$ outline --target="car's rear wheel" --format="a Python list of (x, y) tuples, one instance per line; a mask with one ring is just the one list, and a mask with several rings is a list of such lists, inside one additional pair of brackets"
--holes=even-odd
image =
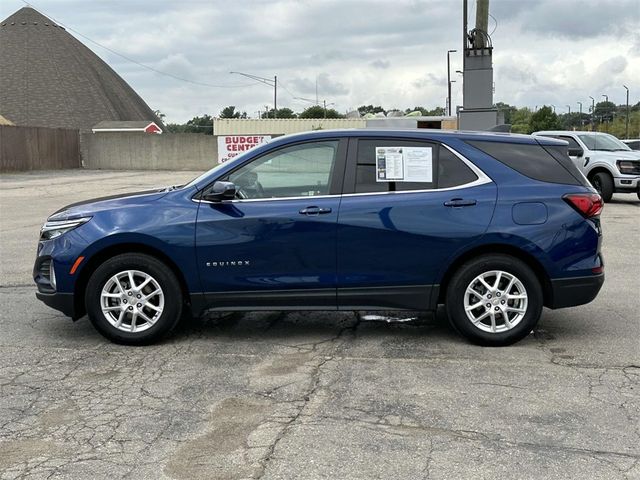
[(604, 202), (609, 202), (612, 198), (614, 190), (614, 184), (613, 179), (610, 174), (603, 172), (598, 172), (591, 178), (591, 182), (593, 186), (598, 192), (602, 198)]
[(479, 257), (464, 264), (458, 269), (449, 282), (446, 294), (446, 303), (449, 320), (460, 333), (475, 343), (490, 346), (501, 346), (513, 344), (528, 335), (539, 321), (543, 304), (543, 295), (540, 283), (534, 272), (526, 263), (510, 255), (494, 254)]
[(90, 321), (100, 333), (113, 342), (134, 345), (150, 344), (158, 340), (170, 332), (176, 325), (181, 315), (183, 299), (179, 283), (170, 268), (156, 258), (143, 254), (132, 253), (115, 256), (98, 267), (89, 279), (86, 292), (86, 307)]

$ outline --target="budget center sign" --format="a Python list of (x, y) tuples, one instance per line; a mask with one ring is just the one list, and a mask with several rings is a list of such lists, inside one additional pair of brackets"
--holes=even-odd
[(218, 163), (223, 163), (246, 151), (251, 149), (270, 140), (272, 136), (256, 135), (233, 135), (229, 136), (218, 136)]

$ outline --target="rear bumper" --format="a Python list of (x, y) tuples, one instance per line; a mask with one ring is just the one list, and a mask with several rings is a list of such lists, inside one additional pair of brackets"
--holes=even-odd
[(552, 296), (551, 301), (547, 306), (548, 308), (555, 309), (582, 305), (591, 302), (598, 294), (604, 282), (604, 273), (587, 276), (551, 280), (551, 289)]
[(36, 292), (36, 297), (50, 307), (61, 312), (75, 320), (77, 318), (74, 299), (74, 295), (71, 293), (62, 293), (58, 292), (54, 293), (48, 293)]

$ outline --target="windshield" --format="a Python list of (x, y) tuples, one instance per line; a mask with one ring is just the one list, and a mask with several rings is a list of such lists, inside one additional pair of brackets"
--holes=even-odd
[(185, 185), (185, 188), (188, 188), (194, 186), (198, 183), (203, 179), (213, 173), (217, 170), (221, 169), (225, 164), (224, 163), (220, 163), (211, 169), (203, 173), (189, 182)]
[(630, 151), (631, 149), (625, 144), (612, 135), (606, 134), (582, 134), (578, 135), (581, 141), (586, 145), (589, 150), (604, 151)]
[[(212, 174), (227, 164), (225, 163), (220, 163), (211, 169), (205, 172), (189, 182), (183, 187), (188, 188), (194, 186), (202, 180)], [(252, 148), (239, 154), (231, 159), (229, 160), (236, 160), (241, 158), (251, 152)]]

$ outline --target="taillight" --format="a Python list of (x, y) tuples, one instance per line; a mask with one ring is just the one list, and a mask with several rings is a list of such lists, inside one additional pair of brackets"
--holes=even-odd
[(591, 193), (578, 193), (574, 194), (567, 194), (563, 196), (563, 199), (579, 213), (586, 218), (594, 217), (600, 214), (603, 208), (603, 201), (599, 194)]

